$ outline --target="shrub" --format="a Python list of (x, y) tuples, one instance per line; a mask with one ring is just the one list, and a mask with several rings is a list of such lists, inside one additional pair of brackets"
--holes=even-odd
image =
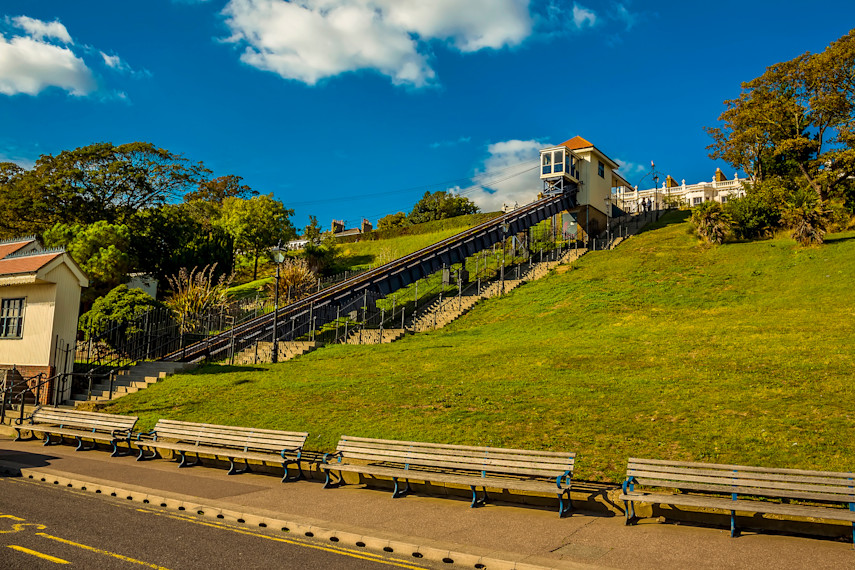
[(79, 324), (84, 333), (87, 340), (92, 336), (97, 337), (108, 329), (125, 326), (124, 334), (133, 334), (139, 331), (134, 328), (126, 328), (139, 317), (153, 308), (164, 306), (140, 289), (130, 289), (125, 285), (119, 285), (103, 296), (95, 300), (90, 310), (81, 316)]
[(691, 220), (696, 229), (696, 233), (703, 239), (709, 243), (722, 244), (731, 229), (732, 222), (729, 216), (724, 210), (719, 202), (712, 201), (702, 203), (694, 208), (693, 207)]
[(736, 237), (742, 239), (755, 239), (769, 237), (776, 227), (780, 225), (781, 214), (779, 209), (767, 201), (759, 193), (750, 193), (745, 196), (730, 200), (724, 207), (724, 211), (731, 218), (733, 225), (732, 229)]
[(831, 221), (831, 212), (815, 193), (809, 190), (804, 189), (794, 194), (785, 211), (782, 219), (784, 223), (792, 232), (792, 237), (803, 246), (822, 244), (829, 225)]
[(221, 275), (216, 281), (214, 275), (216, 263), (201, 269), (195, 268), (189, 271), (185, 268), (180, 268), (178, 275), (166, 278), (172, 289), (170, 296), (165, 299), (165, 304), (180, 318), (185, 331), (193, 316), (203, 314), (212, 310), (221, 308), (228, 304), (227, 292), (232, 278)]
[[(306, 259), (301, 258), (293, 259), (285, 259), (280, 268), (279, 285), (280, 299), (284, 299), (287, 302), (295, 301), (307, 296), (313, 292), (317, 286), (317, 278), (314, 272), (310, 269), (309, 264)], [(275, 280), (266, 286), (271, 298), (274, 297), (276, 284)]]

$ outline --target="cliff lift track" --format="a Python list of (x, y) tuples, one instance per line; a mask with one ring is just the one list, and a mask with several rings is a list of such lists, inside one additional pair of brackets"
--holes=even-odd
[[(371, 291), (386, 295), (434, 273), (443, 267), (464, 261), (468, 257), (501, 241), (508, 236), (519, 233), (560, 212), (575, 207), (575, 193), (566, 191), (561, 194), (548, 196), (391, 262), (358, 275), (277, 310), (278, 328), (282, 329), (287, 321), (313, 312), (316, 317), (321, 316), (320, 326), (333, 320), (333, 311), (318, 311), (325, 307), (341, 306)], [(215, 359), (228, 350), (232, 343), (237, 351), (272, 332), (274, 318), (272, 312), (248, 321), (228, 330), (169, 354), (162, 360), (169, 361), (197, 361), (204, 357)]]

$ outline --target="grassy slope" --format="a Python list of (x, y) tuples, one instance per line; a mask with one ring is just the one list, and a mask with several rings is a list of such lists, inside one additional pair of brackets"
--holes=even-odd
[(327, 348), (288, 363), (240, 368), (206, 367), (194, 373), (174, 377), (112, 405), (111, 412), (139, 414), (144, 428), (160, 417), (310, 431), (310, 448), (331, 450), (340, 434), (515, 447), (577, 450), (579, 477), (591, 480), (620, 480), (628, 456), (673, 458), (838, 470), (855, 469), (855, 390), (852, 381), (855, 329), (855, 311), (849, 287), (855, 271), (855, 232), (833, 236), (823, 248), (802, 249), (786, 239), (709, 248), (698, 246), (683, 223), (675, 223), (630, 239), (613, 252), (592, 252), (570, 269), (518, 289), (504, 299), (488, 301), (449, 328), (378, 347), (339, 346)]

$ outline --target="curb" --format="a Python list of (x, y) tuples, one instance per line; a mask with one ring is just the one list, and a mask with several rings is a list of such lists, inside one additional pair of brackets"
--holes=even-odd
[(398, 538), (366, 535), (357, 530), (343, 531), (305, 521), (281, 519), (275, 517), (218, 506), (203, 499), (147, 489), (130, 485), (126, 488), (118, 487), (109, 482), (78, 479), (79, 475), (56, 471), (46, 471), (0, 460), (0, 475), (15, 476), (91, 493), (120, 498), (139, 503), (212, 518), (225, 522), (236, 523), (264, 529), (279, 529), (284, 533), (329, 542), (337, 546), (373, 551), (382, 554), (395, 554), (412, 557), (414, 562), (423, 561), (441, 563), (451, 568), (472, 568), (486, 570), (578, 570), (600, 568), (592, 565), (527, 556), (493, 552), (488, 556), (446, 548), (429, 540), (419, 543)]

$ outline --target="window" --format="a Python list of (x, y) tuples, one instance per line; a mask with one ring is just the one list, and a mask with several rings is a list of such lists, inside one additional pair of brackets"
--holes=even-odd
[(605, 176), (604, 163), (600, 162), (598, 162), (598, 175), (602, 178), (606, 177)]
[(721, 202), (722, 204), (726, 204), (728, 200), (728, 197), (726, 196), (722, 196), (721, 198)]
[(551, 153), (547, 152), (542, 155), (542, 174), (552, 174), (551, 161), (552, 157)]
[(703, 202), (703, 198), (701, 197), (694, 197), (693, 200), (693, 205), (695, 205), (695, 206), (700, 204)]
[(553, 156), (553, 165), (554, 163), (553, 171), (556, 173), (563, 172), (564, 160), (563, 151), (554, 151)]
[(22, 335), (23, 315), (25, 298), (16, 298), (14, 299), (3, 299), (0, 305), (0, 338), (20, 338)]

